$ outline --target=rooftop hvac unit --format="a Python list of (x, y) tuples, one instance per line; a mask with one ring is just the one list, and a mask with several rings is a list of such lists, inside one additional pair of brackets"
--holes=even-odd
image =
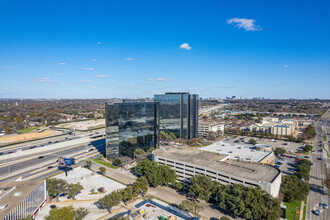
[(15, 191), (14, 196), (19, 196), (23, 193), (21, 192), (16, 192)]

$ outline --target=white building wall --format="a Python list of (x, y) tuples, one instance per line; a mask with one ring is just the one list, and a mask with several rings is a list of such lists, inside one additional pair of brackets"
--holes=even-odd
[(253, 185), (254, 187), (258, 186), (270, 194), (274, 197), (278, 197), (281, 181), (281, 172), (272, 183), (264, 182), (257, 182), (252, 180), (248, 180), (240, 177), (234, 176), (230, 174), (224, 173), (214, 170), (200, 166), (196, 166), (196, 165), (175, 160), (156, 156), (153, 153), (152, 160), (157, 162), (161, 165), (167, 165), (171, 167), (171, 169), (175, 170), (179, 180), (183, 182), (186, 186), (190, 181), (191, 177), (198, 174), (202, 174), (211, 177), (213, 180), (225, 185), (228, 184), (242, 184), (248, 187)]

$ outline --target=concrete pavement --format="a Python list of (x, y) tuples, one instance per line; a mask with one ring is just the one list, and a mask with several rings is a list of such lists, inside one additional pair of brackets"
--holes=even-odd
[[(315, 127), (317, 135), (314, 140), (314, 148), (315, 152), (312, 153), (311, 159), (313, 163), (311, 171), (311, 176), (309, 184), (310, 188), (310, 192), (308, 197), (306, 219), (309, 220), (313, 220), (322, 219), (326, 220), (330, 217), (327, 209), (324, 209), (318, 206), (319, 203), (327, 203), (329, 206), (329, 202), (328, 189), (324, 186), (324, 181), (326, 177), (326, 168), (325, 170), (326, 162), (327, 155), (323, 148), (323, 139), (322, 134), (323, 136), (322, 126), (327, 128), (325, 129), (330, 131), (328, 126), (330, 118), (330, 110), (328, 110), (320, 120), (316, 122)], [(320, 216), (317, 216), (312, 213), (312, 210), (320, 210)]]

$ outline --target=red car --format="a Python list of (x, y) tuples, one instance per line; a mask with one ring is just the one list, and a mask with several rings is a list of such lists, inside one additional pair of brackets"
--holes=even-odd
[(299, 161), (301, 160), (297, 158), (294, 160)]
[(290, 156), (288, 155), (285, 157), (290, 158)]
[(279, 156), (284, 157), (284, 155), (282, 154)]

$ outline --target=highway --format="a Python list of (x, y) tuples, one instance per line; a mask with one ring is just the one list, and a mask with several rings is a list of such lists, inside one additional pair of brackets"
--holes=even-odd
[[(16, 179), (21, 176), (25, 179), (37, 179), (46, 177), (60, 171), (62, 168), (57, 166), (56, 162), (59, 156), (69, 157), (73, 157), (76, 159), (77, 165), (82, 165), (84, 161), (105, 153), (105, 142), (104, 138), (98, 136), (103, 135), (103, 131), (97, 134), (93, 133), (88, 133), (85, 137), (77, 136), (71, 136), (67, 138), (64, 136), (51, 138), (44, 140), (35, 141), (32, 145), (37, 147), (30, 149), (25, 142), (25, 144), (18, 144), (14, 146), (9, 146), (1, 150), (4, 151), (13, 150), (18, 148), (20, 149), (25, 148), (25, 151), (9, 154), (4, 154), (0, 155), (0, 181), (4, 181), (14, 179)], [(93, 136), (96, 137), (94, 140)]]
[(59, 143), (71, 140), (79, 139), (83, 136), (91, 135), (104, 134), (104, 129), (98, 129), (100, 130), (96, 130), (88, 132), (80, 132), (79, 135), (73, 136), (75, 135), (71, 135), (65, 134), (60, 136), (50, 137), (39, 140), (31, 141), (23, 143), (21, 143), (5, 146), (1, 146), (0, 149), (0, 156), (6, 154), (15, 153), (17, 149), (18, 150), (22, 150), (23, 151), (32, 149), (36, 147), (43, 147), (51, 145), (55, 143)]
[[(324, 132), (323, 132), (322, 128), (328, 131), (328, 137), (329, 139), (330, 129), (329, 125), (330, 117), (330, 110), (328, 110), (320, 120), (316, 122), (315, 128), (316, 128), (317, 135), (314, 140), (314, 146), (313, 151), (311, 159), (313, 163), (311, 171), (311, 176), (309, 184), (310, 186), (310, 192), (308, 197), (306, 219), (310, 220), (329, 219), (329, 210), (319, 207), (319, 203), (327, 203), (329, 206), (329, 202), (328, 189), (324, 186), (324, 181), (326, 177), (326, 171), (325, 167), (329, 159), (327, 159), (327, 154), (325, 150), (323, 150), (323, 143), (327, 149), (329, 148), (328, 143), (323, 140), (323, 136)], [(312, 210), (320, 210), (320, 217), (312, 213)]]

